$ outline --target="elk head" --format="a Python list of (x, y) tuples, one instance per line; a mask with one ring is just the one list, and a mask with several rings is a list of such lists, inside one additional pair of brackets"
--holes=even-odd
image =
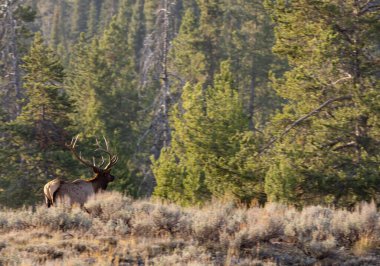
[(109, 147), (107, 139), (103, 136), (105, 147), (102, 147), (99, 141), (96, 138), (96, 147), (95, 151), (106, 154), (108, 156), (108, 160), (107, 164), (103, 156), (101, 156), (101, 162), (99, 163), (95, 162), (98, 160), (94, 157), (92, 158), (92, 162), (82, 157), (81, 153), (78, 154), (76, 150), (76, 146), (78, 139), (79, 135), (72, 139), (71, 143), (66, 145), (71, 151), (76, 158), (83, 164), (91, 168), (94, 173), (94, 177), (87, 181), (93, 183), (94, 190), (96, 193), (99, 189), (104, 190), (107, 188), (108, 183), (114, 181), (115, 177), (110, 173), (112, 168), (118, 161), (118, 156), (113, 154), (109, 151)]

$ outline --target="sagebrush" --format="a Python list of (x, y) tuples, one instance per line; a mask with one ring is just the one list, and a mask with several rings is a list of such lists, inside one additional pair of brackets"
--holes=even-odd
[(358, 206), (352, 211), (315, 206), (306, 207), (300, 211), (292, 207), (276, 204), (268, 204), (264, 207), (242, 207), (233, 203), (213, 202), (204, 207), (180, 207), (176, 205), (157, 202), (153, 200), (140, 200), (136, 201), (115, 192), (101, 193), (88, 202), (83, 209), (62, 206), (49, 209), (43, 206), (13, 210), (5, 209), (0, 211), (0, 265), (168, 265), (327, 265), (339, 263), (339, 265), (376, 265), (380, 259), (380, 215), (374, 203), (364, 203)]

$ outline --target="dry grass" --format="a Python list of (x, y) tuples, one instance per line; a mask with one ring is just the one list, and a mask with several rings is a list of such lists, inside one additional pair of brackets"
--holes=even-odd
[(48, 209), (41, 205), (35, 209), (7, 210), (0, 211), (0, 265), (379, 265), (380, 257), (380, 215), (374, 204), (361, 204), (355, 211), (337, 210), (316, 206), (306, 207), (301, 211), (278, 204), (268, 204), (263, 208), (255, 207), (249, 208), (237, 207), (233, 204), (226, 204), (215, 202), (204, 208), (183, 208), (175, 205), (155, 203), (154, 201), (134, 201), (117, 193), (103, 193), (86, 204), (85, 209), (60, 207)]

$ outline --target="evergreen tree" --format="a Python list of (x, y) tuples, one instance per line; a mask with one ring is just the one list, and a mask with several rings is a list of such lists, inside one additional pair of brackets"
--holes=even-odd
[(146, 33), (145, 25), (144, 4), (144, 0), (137, 0), (133, 7), (133, 14), (131, 19), (130, 28), (128, 43), (131, 50), (131, 55), (133, 58), (133, 63), (135, 67), (135, 71), (138, 72), (140, 67), (141, 53), (143, 48), (145, 35)]
[(174, 39), (170, 57), (171, 57), (170, 64), (170, 71), (177, 76), (179, 76), (182, 80), (193, 83), (201, 82), (201, 83), (205, 82), (207, 76), (206, 67), (206, 57), (201, 48), (202, 41), (201, 36), (201, 32), (199, 29), (199, 25), (198, 20), (193, 9), (187, 9), (182, 21), (178, 36)]
[(130, 179), (134, 169), (131, 160), (135, 146), (137, 119), (137, 91), (133, 83), (135, 77), (133, 65), (130, 56), (130, 49), (128, 45), (128, 19), (115, 17), (99, 40), (95, 39), (87, 46), (83, 33), (80, 39), (80, 43), (76, 46), (75, 55), (71, 63), (71, 74), (68, 80), (73, 100), (75, 100), (77, 113), (74, 117), (78, 130), (88, 136), (98, 137), (102, 135), (106, 136), (116, 148), (122, 167), (115, 174), (118, 178), (114, 185), (122, 189), (127, 189), (132, 193), (134, 184)]
[(7, 136), (10, 142), (9, 161), (10, 169), (15, 171), (0, 175), (1, 187), (0, 202), (10, 206), (16, 206), (33, 203), (42, 198), (42, 185), (52, 177), (67, 177), (74, 169), (69, 169), (70, 161), (68, 153), (63, 152), (64, 144), (68, 137), (67, 131), (71, 123), (68, 115), (71, 111), (71, 106), (63, 87), (64, 70), (57, 57), (44, 43), (40, 33), (36, 33), (30, 52), (23, 59), (23, 68), (25, 72), (23, 87), (25, 91), (26, 101), (21, 113), (14, 122), (7, 123)]
[(222, 42), (221, 36), (221, 32), (223, 28), (223, 11), (224, 5), (223, 0), (199, 0), (197, 1), (200, 12), (199, 21), (199, 28), (201, 33), (202, 39), (202, 49), (205, 55), (207, 65), (206, 66), (207, 71), (206, 84), (212, 84), (214, 74), (217, 69), (218, 65), (221, 60), (226, 59), (223, 55), (224, 51), (219, 47)]
[(262, 201), (262, 179), (260, 182), (260, 172), (250, 159), (254, 158), (250, 154), (255, 152), (257, 146), (252, 134), (248, 132), (249, 119), (244, 112), (242, 103), (237, 91), (233, 86), (232, 75), (227, 62), (222, 62), (221, 71), (215, 78), (213, 87), (209, 87), (204, 91), (201, 84), (194, 86), (188, 84), (184, 87), (181, 104), (175, 107), (172, 120), (173, 134), (173, 139), (171, 147), (162, 150), (160, 158), (153, 163), (153, 169), (157, 182), (157, 186), (155, 190), (155, 195), (185, 204), (201, 203), (212, 197), (229, 197), (242, 200), (251, 200), (255, 198)]
[(88, 45), (86, 41), (84, 32), (80, 36), (78, 44), (74, 47), (73, 55), (70, 63), (68, 77), (66, 81), (72, 101), (75, 107), (75, 112), (72, 120), (75, 121), (75, 128), (86, 136), (90, 137), (99, 136), (105, 133), (104, 130), (105, 129), (103, 121), (99, 118), (101, 110), (101, 102), (97, 95), (97, 90), (105, 86), (108, 81), (107, 77), (110, 77), (110, 70), (105, 67), (105, 63), (100, 60), (99, 43), (97, 39), (95, 39)]
[(147, 33), (151, 33), (154, 28), (154, 26), (156, 19), (156, 12), (160, 1), (154, 0), (144, 0), (144, 16), (146, 20), (146, 29)]
[(378, 86), (379, 82), (373, 67), (378, 65), (378, 55), (373, 48), (379, 36), (379, 27), (378, 12), (372, 8), (370, 2), (354, 1), (266, 1), (276, 25), (276, 43), (274, 50), (288, 59), (291, 69), (281, 78), (274, 82), (279, 94), (287, 100), (282, 113), (274, 117), (272, 130), (276, 133), (271, 142), (275, 146), (270, 155), (270, 167), (266, 177), (266, 191), (270, 199), (298, 204), (317, 203), (330, 203), (346, 205), (376, 197), (379, 192), (379, 152), (377, 143), (379, 142), (379, 110), (373, 99), (379, 98)]
[[(68, 116), (70, 112), (70, 105), (66, 93), (62, 88), (64, 76), (64, 70), (59, 60), (52, 50), (46, 47), (40, 33), (36, 33), (33, 44), (28, 55), (23, 58), (24, 63), (22, 68), (27, 72), (24, 76), (24, 87), (26, 90), (27, 103), (23, 108), (22, 114), (18, 118), (19, 121), (26, 120), (35, 123), (42, 123), (40, 128), (35, 132), (38, 140), (42, 147), (50, 146), (50, 138), (56, 139), (52, 143), (57, 144), (63, 135), (63, 131), (59, 131), (55, 132), (55, 130), (62, 130), (70, 124)], [(56, 125), (60, 125), (60, 128), (56, 128)], [(47, 127), (43, 126), (45, 122)]]
[(239, 5), (229, 2), (225, 3), (225, 10), (223, 14), (223, 19), (224, 23), (221, 34), (224, 43), (223, 48), (226, 54), (231, 60), (231, 68), (234, 74), (234, 77), (238, 84), (245, 108), (250, 120), (250, 129), (253, 131), (263, 131), (269, 119), (279, 108), (281, 102), (275, 91), (271, 86), (269, 77), (271, 72), (282, 74), (284, 68), (286, 68), (286, 63), (275, 56), (272, 51), (274, 40), (273, 27), (269, 16), (264, 8), (262, 1), (252, 0), (250, 1), (245, 1)]
[(278, 73), (284, 63), (276, 59), (271, 50), (274, 39), (272, 25), (261, 1), (251, 0), (238, 4), (227, 1), (197, 1), (198, 5), (194, 4), (189, 6), (184, 15), (179, 33), (174, 40), (170, 55), (170, 72), (175, 78), (171, 83), (180, 90), (185, 81), (213, 84), (215, 68), (222, 60), (231, 59), (231, 68), (244, 103), (244, 107), (250, 118), (250, 130), (262, 130), (271, 115), (278, 109), (280, 102), (269, 82), (269, 72), (272, 70)]
[(74, 8), (72, 18), (72, 28), (71, 30), (73, 39), (77, 39), (78, 38), (80, 33), (87, 31), (89, 4), (89, 0), (75, 0), (74, 4)]
[(94, 36), (98, 31), (98, 26), (100, 18), (100, 14), (102, 5), (102, 1), (100, 0), (94, 0), (90, 2), (89, 15), (88, 23), (87, 25), (88, 31), (88, 35), (90, 36)]
[(137, 116), (137, 92), (134, 81), (135, 75), (130, 53), (130, 48), (128, 45), (128, 27), (129, 21), (122, 19), (121, 21), (113, 20), (100, 41), (100, 53), (102, 56), (101, 60), (104, 60), (105, 67), (111, 70), (107, 85), (96, 91), (102, 106), (100, 114), (100, 118), (104, 123), (106, 135), (112, 140), (116, 147), (116, 151), (119, 153), (120, 165), (125, 165), (114, 173), (119, 176), (114, 185), (121, 190), (127, 190), (131, 195), (136, 192), (136, 180), (133, 180), (134, 176), (135, 167), (132, 162), (132, 156), (135, 149), (136, 132), (138, 123)]

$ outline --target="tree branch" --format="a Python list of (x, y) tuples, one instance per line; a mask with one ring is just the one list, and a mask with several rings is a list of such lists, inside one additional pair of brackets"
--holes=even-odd
[(326, 101), (319, 106), (318, 107), (307, 114), (301, 117), (286, 127), (284, 131), (278, 136), (273, 137), (264, 147), (260, 152), (259, 155), (260, 155), (265, 151), (271, 147), (274, 143), (280, 139), (282, 139), (285, 135), (289, 133), (289, 131), (298, 125), (305, 120), (312, 116), (317, 114), (324, 108), (334, 102), (353, 99), (351, 95), (345, 95), (347, 96), (335, 97), (337, 98), (332, 98)]

